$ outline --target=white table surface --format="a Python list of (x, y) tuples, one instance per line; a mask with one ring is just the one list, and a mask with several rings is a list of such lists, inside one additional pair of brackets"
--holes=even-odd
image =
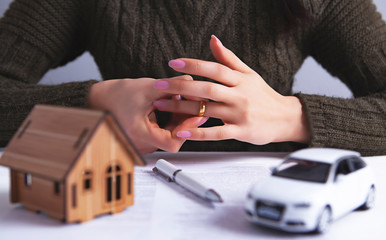
[[(18, 204), (9, 204), (9, 169), (0, 166), (0, 240), (17, 239), (52, 239), (56, 240), (65, 239), (162, 239), (172, 240), (227, 239), (349, 239), (386, 239), (386, 226), (385, 222), (386, 210), (386, 156), (368, 157), (364, 159), (374, 170), (377, 180), (377, 191), (375, 207), (367, 211), (356, 211), (333, 222), (328, 232), (322, 235), (302, 234), (293, 234), (269, 229), (247, 222), (243, 209), (246, 194), (252, 184), (268, 176), (270, 167), (279, 164), (284, 156), (282, 153), (167, 153), (160, 152), (144, 156), (148, 166), (135, 168), (135, 204), (119, 214), (102, 216), (86, 223), (64, 224), (50, 218), (43, 214), (37, 214), (26, 210)], [(222, 195), (224, 203), (212, 204), (200, 199), (174, 183), (168, 183), (162, 180), (151, 171), (158, 158), (164, 158), (207, 183)]]

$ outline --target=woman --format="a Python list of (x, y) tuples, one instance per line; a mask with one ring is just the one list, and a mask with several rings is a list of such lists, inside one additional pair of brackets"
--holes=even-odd
[[(386, 27), (371, 1), (365, 0), (243, 1), (230, 0), (202, 1), (168, 1), (40, 0), (15, 0), (0, 23), (0, 110), (1, 145), (5, 145), (35, 103), (43, 103), (94, 108), (112, 111), (142, 154), (149, 153), (159, 148), (168, 151), (189, 150), (218, 150), (249, 151), (253, 150), (289, 151), (306, 146), (331, 147), (354, 149), (365, 155), (386, 154), (385, 98), (386, 90), (385, 35)], [(291, 91), (293, 77), (307, 56), (312, 56), (332, 74), (339, 77), (353, 92), (355, 99), (343, 99), (312, 95), (298, 94), (294, 97)], [(104, 78), (115, 81), (89, 81), (50, 86), (35, 85), (47, 70), (65, 64), (86, 51), (91, 52)], [(211, 82), (194, 81), (187, 75), (172, 77), (178, 75), (174, 70), (215, 80)], [(211, 34), (217, 35), (228, 49), (213, 37), (209, 45), (206, 40)], [(220, 126), (196, 129), (209, 117), (215, 117), (209, 119), (204, 126)], [(211, 141), (195, 141), (184, 143), (186, 139)], [(174, 112), (171, 118), (166, 111)], [(203, 116), (196, 116), (200, 109)]]

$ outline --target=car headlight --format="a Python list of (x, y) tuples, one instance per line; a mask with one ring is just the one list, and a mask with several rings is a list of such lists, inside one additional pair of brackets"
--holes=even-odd
[(312, 205), (308, 202), (302, 202), (300, 203), (295, 203), (293, 206), (296, 208), (308, 208)]

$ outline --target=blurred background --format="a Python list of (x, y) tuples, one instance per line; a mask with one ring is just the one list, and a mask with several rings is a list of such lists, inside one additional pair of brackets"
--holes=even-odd
[[(328, 73), (317, 63), (310, 57), (307, 58), (302, 67), (295, 77), (295, 83), (293, 89), (294, 92), (299, 92), (316, 94), (348, 98), (352, 97), (351, 91), (342, 83), (337, 79), (333, 77)], [(79, 81), (92, 79), (101, 80), (101, 76), (95, 63), (90, 54), (87, 52), (74, 61), (65, 66), (54, 69), (46, 73), (40, 83), (47, 84), (54, 84), (71, 81)], [(386, 0), (373, 0), (378, 10), (382, 15), (383, 19), (386, 20)], [(0, 0), (0, 17), (1, 17), (13, 0)]]

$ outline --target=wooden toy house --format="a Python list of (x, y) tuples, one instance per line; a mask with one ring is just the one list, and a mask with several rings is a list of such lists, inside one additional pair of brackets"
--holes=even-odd
[(146, 165), (144, 161), (112, 115), (106, 112), (84, 109), (36, 105), (7, 146), (0, 160), (0, 164), (7, 166), (11, 169), (11, 202), (23, 204), (27, 209), (38, 212), (42, 211), (54, 218), (69, 222), (81, 222), (91, 220), (96, 216), (109, 213), (111, 214), (123, 211), (127, 207), (133, 204), (134, 192), (134, 165)]

